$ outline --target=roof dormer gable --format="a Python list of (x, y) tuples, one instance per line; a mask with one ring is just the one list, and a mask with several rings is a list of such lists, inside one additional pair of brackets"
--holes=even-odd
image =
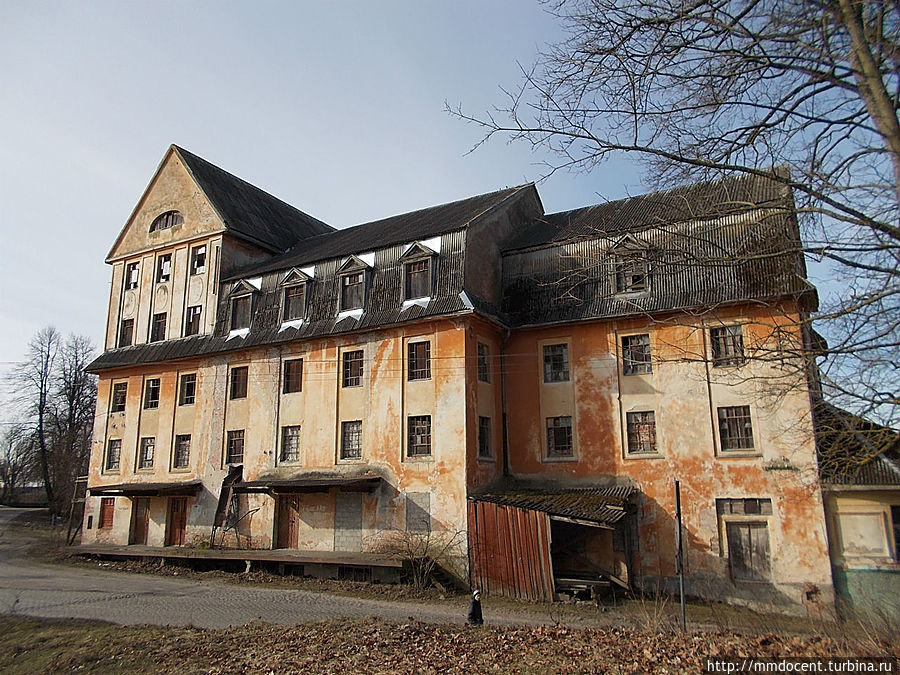
[(237, 296), (252, 293), (258, 293), (261, 289), (261, 278), (255, 278), (251, 279), (243, 279), (233, 283), (228, 296)]
[(279, 285), (283, 286), (299, 284), (308, 282), (313, 279), (314, 268), (308, 268), (305, 270), (297, 268), (291, 268), (284, 276), (279, 283)]
[(646, 253), (649, 249), (649, 244), (645, 241), (640, 240), (629, 233), (619, 238), (613, 242), (609, 248), (609, 252), (617, 254), (635, 254)]
[(375, 253), (368, 253), (370, 254), (351, 255), (344, 259), (338, 269), (338, 273), (341, 274), (367, 270), (374, 266)]
[(426, 242), (417, 241), (407, 245), (404, 250), (399, 259), (402, 262), (430, 257), (438, 254), (437, 252), (440, 247), (440, 239), (436, 237), (436, 240), (429, 240)]

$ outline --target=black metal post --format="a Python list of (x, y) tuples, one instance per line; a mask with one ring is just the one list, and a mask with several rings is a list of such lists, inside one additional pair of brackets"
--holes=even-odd
[(682, 630), (686, 632), (686, 612), (684, 592), (683, 540), (682, 537), (682, 517), (680, 487), (680, 483), (676, 478), (675, 483), (676, 528), (676, 563), (679, 580), (679, 591), (680, 601)]

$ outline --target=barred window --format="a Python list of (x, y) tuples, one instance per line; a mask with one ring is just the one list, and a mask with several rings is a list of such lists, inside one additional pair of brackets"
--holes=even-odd
[(110, 439), (108, 442), (105, 465), (105, 471), (114, 472), (119, 471), (120, 467), (121, 449), (122, 439)]
[(652, 454), (657, 453), (655, 411), (645, 411), (643, 412), (630, 412), (626, 414), (627, 430), (627, 446), (629, 455), (642, 454)]
[(126, 408), (127, 392), (127, 382), (121, 382), (113, 385), (112, 398), (110, 412), (115, 413), (124, 412)]
[(141, 438), (138, 461), (138, 469), (149, 469), (153, 467), (155, 450), (155, 438), (151, 437)]
[(745, 361), (742, 326), (738, 325), (710, 328), (710, 337), (712, 349), (713, 367), (742, 365)]
[(430, 360), (430, 341), (409, 343), (408, 348), (409, 357), (408, 360), (408, 380), (430, 379), (431, 375)]
[(303, 318), (305, 311), (305, 285), (299, 285), (286, 287), (283, 292), (283, 321), (290, 321)]
[(245, 434), (244, 430), (229, 430), (227, 433), (226, 464), (242, 464), (244, 455), (244, 442)]
[(302, 391), (302, 381), (303, 359), (292, 359), (284, 362), (283, 385), (283, 393), (286, 394)]
[(546, 419), (547, 437), (547, 453), (548, 457), (573, 457), (572, 416), (561, 416), (559, 417), (550, 417)]
[(352, 351), (344, 352), (343, 357), (343, 368), (342, 387), (348, 387), (361, 386), (362, 384), (364, 357), (361, 349)]
[(623, 375), (647, 374), (652, 372), (651, 351), (649, 336), (648, 334), (642, 334), (638, 335), (622, 336), (623, 371)]
[(544, 383), (570, 381), (568, 351), (568, 345), (564, 343), (562, 344), (547, 345), (543, 346)]
[(179, 395), (179, 406), (192, 405), (195, 403), (196, 393), (196, 373), (191, 373), (182, 375), (180, 380)]
[(247, 397), (248, 387), (248, 373), (249, 371), (247, 366), (233, 367), (230, 376), (230, 399), (241, 399)]
[(187, 434), (184, 434), (175, 436), (175, 442), (172, 465), (174, 469), (185, 469), (189, 467), (191, 435)]
[(364, 299), (364, 277), (362, 272), (352, 273), (341, 277), (341, 311), (362, 308)]
[(731, 406), (717, 408), (721, 447), (722, 451), (753, 449), (754, 443), (750, 410), (750, 406)]
[(147, 379), (145, 384), (144, 399), (144, 409), (156, 409), (159, 407), (160, 391), (160, 379), (158, 378)]
[(430, 260), (421, 260), (407, 263), (405, 266), (405, 299), (413, 299), (426, 297), (430, 296)]
[(355, 420), (341, 422), (341, 434), (340, 459), (360, 459), (362, 456), (362, 420)]
[(301, 427), (297, 425), (282, 427), (282, 439), (280, 457), (280, 462), (300, 462), (300, 433)]
[(490, 382), (490, 353), (489, 346), (482, 343), (477, 343), (477, 377), (479, 381)]
[(431, 455), (431, 415), (408, 416), (408, 434), (407, 455), (410, 457), (425, 456)]
[(491, 458), (493, 454), (491, 444), (491, 417), (479, 416), (478, 439), (478, 456), (481, 458)]

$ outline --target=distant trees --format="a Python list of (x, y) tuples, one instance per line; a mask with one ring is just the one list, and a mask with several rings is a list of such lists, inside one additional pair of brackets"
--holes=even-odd
[(92, 361), (94, 351), (89, 339), (82, 336), (70, 335), (64, 338), (52, 327), (46, 327), (35, 334), (29, 344), (25, 359), (13, 370), (10, 379), (16, 392), (15, 399), (19, 412), (19, 420), (4, 435), (3, 454), (0, 458), (0, 475), (11, 488), (25, 479), (37, 479), (43, 483), (52, 514), (64, 513), (71, 502), (77, 476), (86, 473), (88, 465), (96, 401), (96, 379), (83, 370)]
[[(454, 108), (450, 112), (483, 128), (483, 142), (495, 134), (518, 139), (549, 151), (546, 174), (562, 169), (589, 171), (605, 159), (626, 153), (645, 161), (652, 186), (659, 188), (729, 175), (766, 175), (792, 190), (804, 236), (802, 251), (809, 260), (821, 262), (840, 289), (814, 318), (829, 340), (823, 383), (827, 394), (858, 413), (870, 413), (892, 426), (900, 421), (900, 371), (897, 367), (900, 342), (900, 189), (900, 4), (869, 0), (554, 0), (545, 2), (566, 28), (567, 38), (545, 48), (501, 107), (479, 116)], [(809, 354), (818, 355), (821, 347), (811, 342)]]

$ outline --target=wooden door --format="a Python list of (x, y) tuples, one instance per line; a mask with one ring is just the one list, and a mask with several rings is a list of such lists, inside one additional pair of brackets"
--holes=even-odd
[(300, 499), (298, 496), (284, 496), (279, 498), (278, 505), (276, 543), (276, 548), (297, 548), (298, 543), (299, 523)]
[(149, 526), (150, 498), (133, 498), (131, 532), (129, 540), (129, 544), (136, 545), (146, 545)]
[(768, 581), (771, 577), (770, 551), (767, 524), (754, 522), (730, 522), (725, 525), (732, 579), (740, 581)]
[(170, 546), (183, 546), (185, 542), (185, 537), (187, 517), (187, 499), (183, 497), (170, 498), (166, 532), (166, 538), (165, 545)]

